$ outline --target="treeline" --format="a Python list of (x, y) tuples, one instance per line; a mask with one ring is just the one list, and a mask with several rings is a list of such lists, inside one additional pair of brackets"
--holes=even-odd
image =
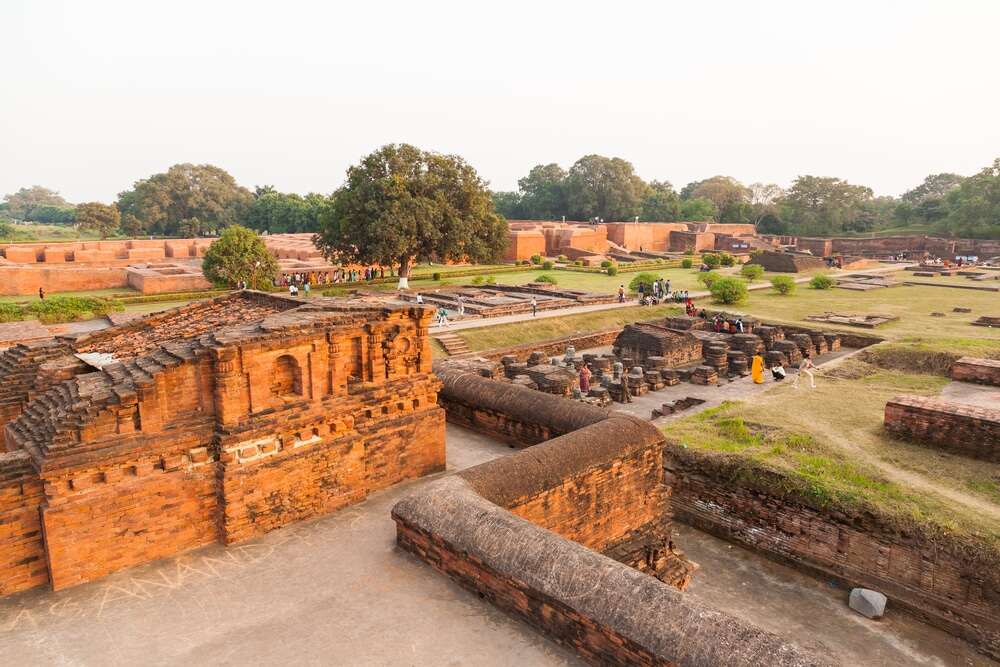
[(788, 188), (766, 183), (744, 184), (729, 176), (716, 176), (687, 184), (678, 193), (668, 181), (642, 181), (628, 161), (589, 154), (576, 162), (568, 171), (556, 164), (538, 165), (518, 181), (518, 191), (493, 193), (496, 210), (509, 219), (608, 221), (702, 221), (754, 224), (761, 233), (827, 236), (884, 231), (917, 232), (967, 238), (1000, 238), (1000, 159), (969, 178), (947, 173), (929, 175), (924, 181), (898, 198), (876, 197), (872, 189), (837, 178), (806, 175), (798, 177)]
[[(949, 173), (933, 174), (900, 197), (876, 197), (872, 189), (837, 178), (806, 175), (798, 177), (788, 188), (766, 183), (744, 184), (731, 177), (720, 175), (687, 184), (678, 193), (668, 181), (643, 181), (627, 160), (587, 154), (566, 170), (556, 164), (538, 165), (518, 181), (518, 191), (491, 193), (496, 211), (508, 219), (619, 221), (707, 221), (754, 224), (761, 233), (826, 236), (875, 232), (924, 233), (966, 238), (1000, 238), (1000, 160), (969, 177)], [(269, 186), (248, 190), (223, 169), (210, 165), (179, 164), (139, 181), (119, 195), (114, 205), (91, 202), (74, 206), (51, 190), (36, 185), (5, 196), (0, 208), (0, 225), (4, 219), (77, 225), (105, 236), (185, 236), (216, 235), (235, 222), (264, 233), (318, 232), (324, 211), (332, 205), (334, 195), (281, 193)]]

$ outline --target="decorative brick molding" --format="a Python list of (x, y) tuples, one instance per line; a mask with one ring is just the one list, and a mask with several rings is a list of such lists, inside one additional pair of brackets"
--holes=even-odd
[(884, 427), (896, 436), (930, 445), (957, 454), (994, 462), (1000, 462), (1000, 410), (949, 402), (934, 398), (918, 396), (898, 396), (886, 403), (884, 415)]
[(788, 491), (780, 496), (770, 489), (793, 489), (796, 485), (779, 471), (751, 464), (737, 456), (705, 453), (671, 444), (664, 450), (668, 484), (673, 485), (672, 506), (676, 519), (826, 579), (833, 579), (849, 587), (861, 586), (878, 590), (890, 597), (890, 605), (901, 607), (925, 621), (965, 639), (992, 657), (1000, 657), (1000, 575), (995, 568), (1000, 556), (993, 545), (938, 533), (932, 534), (917, 524), (901, 525), (899, 519), (881, 516), (878, 512), (818, 506), (805, 494)]
[(961, 357), (951, 365), (951, 376), (954, 380), (984, 384), (995, 386), (1000, 386), (1000, 359), (988, 359), (969, 357)]
[[(464, 410), (461, 421), (470, 414), (488, 413), (490, 418), (467, 421), (478, 430), (518, 432), (495, 424), (544, 424), (565, 434), (430, 484), (396, 504), (391, 514), (397, 525), (397, 543), (441, 572), (579, 654), (588, 663), (598, 665), (758, 665), (823, 665), (825, 660), (741, 620), (697, 603), (677, 590), (686, 586), (695, 566), (674, 549), (670, 537), (670, 487), (663, 483), (662, 434), (653, 426), (635, 417), (602, 411), (515, 385), (506, 385), (470, 374), (459, 380), (450, 372), (443, 377), (442, 399), (449, 411)], [(523, 409), (533, 400), (535, 415), (529, 418)], [(491, 391), (487, 385), (499, 385), (503, 391)]]

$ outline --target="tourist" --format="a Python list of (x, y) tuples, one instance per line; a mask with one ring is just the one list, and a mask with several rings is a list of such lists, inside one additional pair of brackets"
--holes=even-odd
[(623, 284), (620, 284), (619, 288), (618, 289), (618, 299), (619, 303), (624, 303), (625, 301), (625, 292)]
[(664, 297), (668, 296), (671, 292), (671, 286), (670, 281), (671, 280), (667, 279), (664, 284)]
[(419, 305), (423, 305), (424, 301), (421, 294), (417, 292), (416, 297), (416, 303)]
[(304, 296), (308, 298), (310, 293), (311, 285), (309, 281), (307, 280), (304, 284)]
[(464, 317), (465, 310), (465, 306), (464, 297), (460, 295), (458, 298), (458, 313), (460, 317)]
[(290, 298), (295, 296), (295, 288), (294, 283), (290, 282), (289, 282), (288, 286), (289, 294)]
[(804, 373), (809, 376), (811, 388), (816, 388), (813, 372), (812, 371), (815, 367), (809, 353), (805, 352), (803, 355), (803, 359), (799, 366), (799, 373), (794, 377), (793, 386), (797, 388), (799, 382), (800, 376)]
[(735, 322), (735, 326), (736, 332), (741, 334), (744, 333), (744, 325), (742, 319), (738, 316)]
[(719, 316), (715, 315), (713, 319), (713, 329), (716, 333), (720, 333), (722, 328), (721, 320)]
[(658, 300), (660, 293), (660, 282), (657, 278), (652, 284), (652, 293), (654, 300)]
[(590, 379), (592, 374), (587, 365), (583, 364), (580, 369), (579, 374), (579, 386), (581, 394), (586, 395), (590, 392)]
[(622, 403), (632, 403), (632, 399), (628, 383), (628, 379), (627, 374), (623, 373), (621, 376), (621, 393)]
[(786, 372), (779, 360), (779, 362), (771, 368), (771, 370), (774, 381), (782, 381), (786, 376)]
[(755, 354), (752, 358), (751, 374), (754, 384), (763, 384), (764, 380), (763, 376), (764, 360), (760, 354)]
[(645, 305), (645, 287), (644, 283), (640, 282), (638, 286), (638, 293), (639, 301), (641, 305)]
[(449, 324), (447, 317), (447, 311), (442, 305), (437, 312), (437, 323), (439, 326), (443, 326), (447, 327)]
[(39, 297), (40, 301), (45, 299), (45, 293), (44, 288), (40, 286), (38, 290)]
[(534, 318), (537, 314), (537, 302), (536, 298), (532, 295), (531, 304), (532, 315)]

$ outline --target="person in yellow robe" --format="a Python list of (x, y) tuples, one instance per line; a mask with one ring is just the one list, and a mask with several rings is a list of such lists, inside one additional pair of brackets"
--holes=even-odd
[(761, 355), (757, 354), (753, 356), (752, 361), (751, 373), (754, 383), (761, 384), (764, 382), (763, 373), (764, 365), (764, 361)]

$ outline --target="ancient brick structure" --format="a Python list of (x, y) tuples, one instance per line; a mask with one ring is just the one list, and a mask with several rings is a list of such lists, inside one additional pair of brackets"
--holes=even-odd
[(969, 357), (962, 357), (953, 363), (950, 371), (952, 379), (960, 381), (972, 382), (989, 385), (1000, 386), (1000, 360)]
[(754, 256), (748, 263), (761, 265), (766, 271), (794, 273), (827, 268), (827, 263), (820, 257), (810, 255), (785, 252), (765, 251)]
[(1000, 575), (995, 566), (1000, 557), (995, 547), (981, 541), (966, 545), (961, 538), (925, 534), (916, 526), (901, 528), (898, 518), (882, 516), (873, 511), (829, 511), (805, 493), (790, 492), (795, 487), (780, 471), (756, 465), (750, 473), (743, 458), (708, 453), (669, 444), (665, 454), (668, 484), (673, 487), (672, 506), (676, 519), (772, 558), (850, 587), (867, 587), (887, 594), (891, 605), (903, 608), (929, 623), (964, 638), (994, 657), (1000, 657)]
[(435, 400), (440, 383), (431, 373), (428, 327), (433, 311), (403, 304), (372, 305), (319, 298), (304, 304), (247, 291), (212, 303), (107, 330), (81, 340), (60, 339), (48, 345), (18, 346), (0, 356), (7, 455), (0, 456), (0, 526), (9, 532), (0, 542), (0, 595), (47, 582), (57, 590), (210, 542), (232, 543), (362, 500), (368, 493), (408, 478), (444, 469), (444, 413)]
[(923, 443), (954, 453), (994, 462), (1000, 462), (1000, 410), (950, 402), (934, 398), (918, 396), (898, 396), (886, 403), (884, 414), (884, 425), (887, 430), (897, 436)]
[(620, 358), (628, 358), (641, 364), (650, 356), (663, 357), (669, 366), (682, 365), (696, 361), (702, 357), (702, 343), (688, 331), (679, 331), (654, 322), (643, 322), (627, 325), (613, 342), (614, 354)]
[[(633, 417), (613, 414), (593, 423), (589, 414), (578, 419), (581, 428), (508, 457), (500, 458), (428, 485), (393, 508), (398, 544), (449, 577), (578, 653), (588, 663), (598, 665), (758, 665), (763, 655), (771, 665), (824, 665), (823, 659), (740, 620), (695, 602), (668, 584), (683, 587), (691, 576), (692, 565), (673, 549), (670, 539), (669, 487), (663, 484), (662, 436), (654, 427)], [(492, 381), (469, 375), (468, 385), (446, 378), (441, 398), (451, 402), (451, 387), (463, 385), (461, 402), (475, 399), (469, 387), (481, 387)], [(518, 387), (508, 387), (512, 410), (518, 412), (519, 392), (528, 400), (543, 395)], [(484, 387), (491, 412), (506, 412), (505, 401)], [(587, 406), (554, 398), (576, 411)]]

